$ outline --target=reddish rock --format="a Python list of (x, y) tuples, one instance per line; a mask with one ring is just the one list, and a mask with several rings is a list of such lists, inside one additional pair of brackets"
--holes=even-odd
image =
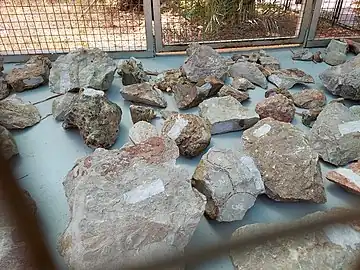
[(327, 173), (326, 178), (331, 181), (339, 185), (343, 188), (350, 192), (357, 194), (360, 194), (360, 161), (356, 161), (358, 162), (351, 163), (348, 167), (349, 168), (338, 168), (334, 170)]
[(284, 122), (291, 122), (294, 117), (295, 113), (295, 107), (292, 101), (283, 95), (281, 94), (276, 94), (278, 95), (271, 96), (268, 98), (257, 104), (255, 110), (256, 112), (260, 117), (262, 119), (269, 117), (270, 117), (276, 120)]
[(294, 100), (295, 105), (300, 108), (309, 109), (313, 109), (325, 106), (326, 104), (326, 97), (323, 91), (318, 90), (314, 89), (305, 89), (292, 95)]
[(240, 102), (242, 102), (248, 99), (249, 99), (249, 94), (245, 92), (237, 90), (231, 86), (225, 85), (219, 90), (218, 96), (222, 97), (225, 96), (231, 96), (233, 97)]
[(280, 88), (274, 88), (267, 90), (265, 93), (265, 97), (267, 98), (274, 95), (279, 94), (281, 94), (292, 100), (293, 100), (293, 97), (290, 92), (286, 89)]

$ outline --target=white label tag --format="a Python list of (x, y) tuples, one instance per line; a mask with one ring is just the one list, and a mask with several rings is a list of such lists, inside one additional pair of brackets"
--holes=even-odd
[(162, 181), (159, 179), (154, 182), (150, 184), (147, 184), (141, 185), (135, 188), (130, 191), (123, 194), (124, 198), (124, 201), (129, 204), (132, 204), (140, 202), (153, 196), (165, 191), (165, 188)]
[(348, 122), (341, 124), (338, 125), (339, 133), (340, 131), (341, 135), (345, 135), (351, 133), (360, 132), (360, 121), (350, 121), (352, 122)]

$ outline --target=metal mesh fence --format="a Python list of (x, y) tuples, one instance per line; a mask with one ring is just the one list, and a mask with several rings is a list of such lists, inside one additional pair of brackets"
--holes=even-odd
[(360, 37), (360, 0), (323, 0), (322, 2), (320, 15), (317, 27), (316, 34), (316, 38), (327, 38), (350, 37)]
[(296, 37), (299, 33), (305, 2), (307, 0), (164, 0), (160, 2), (161, 14), (162, 40), (164, 45), (168, 45), (185, 43), (197, 41), (227, 41), (259, 39), (270, 39), (284, 37)]
[(0, 54), (9, 55), (49, 53), (63, 53), (79, 47), (90, 48), (96, 47), (106, 51), (136, 51), (146, 50), (146, 39), (145, 20), (142, 0), (0, 0)]

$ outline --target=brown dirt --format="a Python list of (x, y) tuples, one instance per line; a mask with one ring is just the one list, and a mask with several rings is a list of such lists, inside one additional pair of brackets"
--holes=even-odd
[(325, 19), (320, 18), (319, 20), (317, 29), (316, 34), (316, 38), (332, 38), (345, 37), (349, 37), (360, 36), (360, 30), (354, 30), (335, 25), (336, 26), (332, 26), (330, 21)]

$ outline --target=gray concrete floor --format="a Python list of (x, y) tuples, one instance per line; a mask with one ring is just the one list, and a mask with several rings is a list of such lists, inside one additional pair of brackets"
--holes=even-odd
[[(68, 207), (62, 184), (64, 177), (74, 164), (75, 160), (92, 152), (83, 142), (77, 131), (66, 131), (51, 116), (36, 125), (23, 131), (13, 131), (20, 152), (19, 156), (13, 159), (13, 164), (18, 178), (26, 176), (19, 181), (22, 187), (29, 191), (37, 204), (40, 220), (52, 251), (60, 265), (63, 265), (62, 259), (58, 254), (56, 248), (57, 238), (65, 230), (69, 217)], [(219, 223), (203, 218), (187, 248), (193, 248), (204, 246), (217, 241), (229, 239), (233, 231), (241, 225), (262, 222), (276, 222), (296, 219), (312, 212), (340, 206), (359, 205), (359, 197), (346, 192), (337, 186), (324, 179), (328, 200), (326, 204), (322, 205), (307, 203), (285, 203), (275, 202), (269, 199), (265, 195), (258, 198), (254, 207), (250, 209), (242, 221), (229, 223)], [(280, 60), (282, 68), (298, 68), (312, 75), (317, 82), (313, 85), (299, 85), (290, 90), (295, 93), (304, 87), (324, 89), (318, 77), (319, 73), (328, 67), (325, 63), (317, 64), (310, 62), (292, 61), (289, 49), (268, 50), (268, 52)], [(120, 127), (120, 135), (113, 149), (119, 148), (128, 141), (128, 131), (132, 124), (129, 111), (129, 102), (124, 101), (120, 95), (121, 80), (117, 75), (108, 93), (109, 99), (116, 103), (123, 109), (123, 115)], [(143, 60), (142, 61), (146, 69), (160, 71), (172, 68), (178, 68), (184, 61), (185, 56), (162, 56)], [(232, 148), (240, 143), (241, 131), (213, 136), (211, 146), (218, 146)], [(226, 256), (195, 267), (190, 266), (186, 269), (198, 270), (233, 269), (230, 259)], [(36, 102), (52, 95), (46, 85), (37, 89), (17, 94), (27, 101)], [(245, 105), (251, 107), (264, 98), (265, 89), (258, 88), (249, 91), (251, 99)], [(180, 157), (177, 163), (193, 172), (200, 158), (188, 159)], [(43, 117), (51, 112), (52, 100), (37, 105)], [(310, 130), (301, 124), (300, 117), (296, 116), (293, 123), (306, 132)], [(168, 109), (176, 111), (176, 106), (172, 97), (168, 96)], [(322, 163), (323, 176), (331, 167)], [(157, 119), (154, 123), (159, 129), (163, 120)], [(5, 73), (14, 66), (9, 64), (5, 66)], [(186, 111), (197, 114), (197, 108)], [(328, 100), (335, 98), (327, 93)], [(269, 83), (269, 88), (273, 86)]]

